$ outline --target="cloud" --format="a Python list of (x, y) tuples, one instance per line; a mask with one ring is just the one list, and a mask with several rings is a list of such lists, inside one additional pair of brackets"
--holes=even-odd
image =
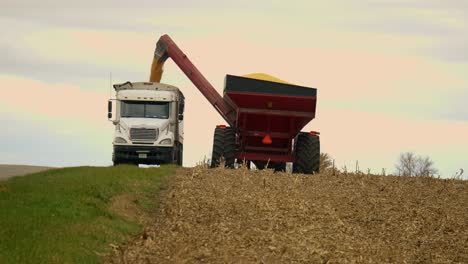
[(140, 34), (129, 32), (89, 31), (44, 30), (40, 30), (26, 35), (21, 38), (24, 49), (37, 56), (42, 60), (46, 60), (64, 63), (75, 63), (102, 66), (108, 66), (112, 65), (116, 68), (130, 69), (140, 69), (145, 65), (142, 61), (151, 61), (156, 39), (156, 35), (144, 34)]
[(353, 10), (357, 8), (366, 15), (341, 24), (343, 28), (348, 28), (354, 31), (395, 35), (400, 37), (409, 41), (415, 36), (419, 36), (431, 41), (426, 44), (412, 51), (413, 54), (444, 61), (468, 63), (468, 4), (464, 1), (458, 1), (454, 0), (446, 1), (414, 1), (349, 1), (350, 6)]
[(148, 79), (148, 65), (151, 61), (157, 36), (153, 34), (142, 34), (125, 32), (48, 29), (40, 28), (36, 29), (20, 26), (20, 31), (7, 30), (0, 39), (0, 53), (2, 57), (0, 64), (0, 70), (5, 74), (13, 75), (50, 82), (60, 82), (91, 86), (98, 84), (103, 88), (103, 82), (108, 82), (109, 71), (113, 73), (114, 78), (121, 76), (123, 80), (134, 79)]
[(106, 111), (105, 110), (106, 102), (109, 98), (108, 93), (83, 90), (79, 87), (67, 84), (53, 84), (27, 79), (21, 77), (4, 75), (0, 75), (0, 81), (3, 87), (8, 87), (8, 89), (3, 89), (2, 96), (0, 100), (0, 106), (13, 114), (31, 114), (33, 118), (46, 119), (52, 119), (56, 118), (67, 119), (72, 122), (76, 120), (90, 124), (102, 126), (105, 122)]
[(0, 82), (4, 88), (0, 100), (0, 120), (4, 125), (4, 129), (0, 130), (0, 143), (3, 147), (0, 152), (0, 163), (40, 164), (54, 166), (99, 165), (109, 165), (111, 162), (113, 125), (107, 121), (106, 102), (108, 98), (108, 93), (101, 93), (88, 90), (84, 90), (77, 86), (66, 84), (47, 83), (15, 76), (0, 75)]
[[(190, 31), (190, 26), (184, 25), (173, 26), (173, 18), (178, 16), (177, 12), (188, 9), (193, 11), (199, 9), (228, 8), (227, 3), (222, 1), (205, 0), (199, 1), (182, 0), (164, 1), (139, 0), (135, 1), (114, 0), (94, 1), (87, 0), (77, 1), (68, 1), (50, 0), (46, 1), (22, 0), (14, 1), (10, 0), (2, 1), (2, 9), (0, 9), (0, 17), (7, 19), (12, 23), (26, 22), (47, 27), (83, 29), (122, 30), (136, 32), (164, 31), (171, 32), (179, 32)], [(148, 18), (158, 23), (148, 23)], [(160, 19), (161, 16), (166, 19)]]
[(194, 2), (190, 0), (174, 0), (170, 1), (150, 0), (136, 0), (131, 2), (124, 0), (109, 0), (93, 1), (89, 0), (75, 1), (69, 1), (65, 2), (60, 0), (46, 0), (39, 2), (32, 0), (4, 0), (2, 4), (5, 8), (22, 9), (42, 9), (65, 8), (71, 8), (79, 10), (82, 9), (104, 8), (109, 9), (139, 9), (158, 8), (162, 9), (171, 8), (194, 8), (215, 7), (224, 6), (230, 3), (236, 3), (234, 1), (199, 0), (201, 1)]
[(380, 6), (383, 8), (388, 8), (409, 9), (449, 9), (449, 10), (453, 9), (462, 11), (468, 9), (468, 3), (463, 1), (455, 0), (380, 0), (376, 1), (372, 0), (368, 0), (364, 1), (353, 1), (356, 2), (361, 2), (365, 4), (370, 4), (376, 6)]
[(4, 75), (17, 76), (22, 76), (29, 79), (46, 82), (65, 83), (78, 85), (92, 89), (104, 91), (108, 88), (109, 76), (109, 72), (113, 72), (114, 78), (119, 76), (131, 79), (131, 78), (138, 79), (148, 76), (147, 69), (140, 71), (114, 65), (100, 65), (84, 62), (64, 61), (58, 58), (54, 59), (41, 57), (33, 53), (25, 53), (26, 48), (20, 45), (12, 46), (0, 44), (0, 54), (2, 54), (2, 60), (0, 60), (0, 70)]
[(436, 54), (439, 59), (450, 62), (457, 63), (462, 63), (467, 66), (468, 60), (468, 29), (466, 32), (460, 33), (461, 35), (452, 38), (452, 40), (445, 43), (440, 43), (435, 45), (431, 48), (426, 48), (427, 52), (432, 52)]

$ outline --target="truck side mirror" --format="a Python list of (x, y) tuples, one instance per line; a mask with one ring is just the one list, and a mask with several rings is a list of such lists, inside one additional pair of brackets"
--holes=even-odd
[(183, 121), (184, 117), (184, 115), (183, 114), (179, 114), (178, 116), (178, 120), (181, 121)]
[(182, 115), (183, 115), (185, 105), (184, 102), (181, 102), (179, 105), (179, 109), (178, 107), (179, 113), (177, 114)]
[(108, 119), (111, 119), (112, 117), (112, 103), (109, 99), (108, 104)]

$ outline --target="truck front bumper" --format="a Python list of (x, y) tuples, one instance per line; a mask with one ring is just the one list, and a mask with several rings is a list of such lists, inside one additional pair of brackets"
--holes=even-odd
[(113, 162), (118, 164), (121, 163), (149, 164), (160, 164), (173, 163), (174, 161), (173, 156), (174, 158), (174, 147), (165, 147), (143, 146), (132, 146), (114, 145), (113, 150)]

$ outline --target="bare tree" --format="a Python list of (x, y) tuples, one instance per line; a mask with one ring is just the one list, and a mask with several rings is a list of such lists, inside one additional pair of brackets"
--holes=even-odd
[(415, 171), (416, 163), (416, 155), (412, 152), (404, 152), (406, 153), (401, 153), (398, 162), (395, 166), (400, 176), (413, 176)]
[(404, 152), (406, 153), (401, 153), (398, 162), (395, 166), (399, 175), (404, 176), (431, 176), (435, 175), (438, 171), (434, 166), (434, 162), (428, 157), (424, 157), (418, 156), (412, 152)]
[(438, 171), (434, 166), (434, 162), (427, 156), (425, 157), (418, 157), (416, 161), (416, 167), (415, 176), (431, 176), (435, 175)]

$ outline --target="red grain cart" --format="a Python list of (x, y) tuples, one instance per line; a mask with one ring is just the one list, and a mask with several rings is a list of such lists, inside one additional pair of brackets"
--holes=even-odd
[(150, 81), (159, 82), (162, 75), (162, 67), (166, 59), (170, 57), (201, 92), (226, 121), (228, 125), (220, 125), (215, 128), (211, 163), (212, 167), (218, 166), (223, 156), (226, 166), (232, 168), (238, 163), (246, 162), (248, 167), (252, 161), (258, 169), (262, 169), (267, 166), (278, 171), (284, 171), (286, 167), (286, 162), (293, 162), (293, 172), (310, 174), (319, 172), (320, 152), (319, 132), (300, 132), (315, 116), (317, 89), (283, 83), (230, 75), (226, 76), (223, 98), (218, 93), (168, 35), (163, 35), (157, 43), (151, 72)]

